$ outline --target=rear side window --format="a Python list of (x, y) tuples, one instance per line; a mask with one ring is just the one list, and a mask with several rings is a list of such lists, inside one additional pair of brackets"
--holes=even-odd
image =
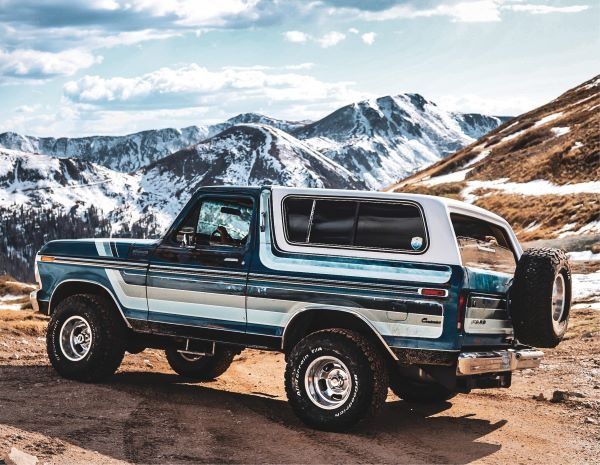
[(415, 205), (395, 203), (361, 202), (358, 215), (355, 244), (361, 247), (400, 250), (417, 250), (424, 249), (425, 227), (420, 211)]
[(319, 244), (349, 246), (352, 245), (357, 204), (357, 202), (351, 201), (323, 200), (318, 200), (315, 204), (313, 219), (311, 224), (308, 238), (308, 242), (312, 244)]
[(451, 214), (451, 219), (464, 266), (514, 274), (516, 266), (516, 258), (506, 232), (503, 228), (483, 220), (463, 215)]
[(287, 197), (283, 202), (287, 242), (318, 246), (347, 247), (366, 249), (411, 252), (423, 252), (427, 247), (427, 237), (424, 220), (420, 208), (415, 204), (404, 202), (382, 202), (366, 200), (322, 199)]

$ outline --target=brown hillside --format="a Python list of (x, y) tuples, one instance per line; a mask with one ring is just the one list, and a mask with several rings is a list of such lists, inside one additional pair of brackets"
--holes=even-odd
[[(446, 196), (468, 201), (496, 212), (510, 220), (522, 239), (534, 239), (589, 232), (600, 232), (600, 75), (566, 92), (547, 104), (517, 117), (494, 130), (474, 143), (426, 169), (390, 187), (392, 191), (415, 192)], [(523, 185), (533, 181), (538, 183)]]

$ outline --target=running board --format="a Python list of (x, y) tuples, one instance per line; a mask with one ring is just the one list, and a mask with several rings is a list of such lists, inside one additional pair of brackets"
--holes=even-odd
[(215, 342), (201, 341), (186, 339), (185, 349), (178, 349), (177, 352), (184, 355), (191, 356), (215, 356)]

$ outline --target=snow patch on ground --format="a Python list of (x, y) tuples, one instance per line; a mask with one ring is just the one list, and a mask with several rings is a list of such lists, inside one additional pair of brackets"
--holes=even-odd
[(464, 168), (466, 168), (478, 163), (485, 158), (491, 154), (491, 150), (482, 150), (480, 154), (471, 160), (466, 164), (465, 163)]
[(578, 251), (568, 252), (569, 259), (575, 261), (595, 261), (600, 260), (600, 253), (593, 253), (590, 249), (585, 251)]
[(572, 277), (573, 301), (588, 301), (600, 297), (600, 271), (595, 271), (597, 272), (586, 274), (573, 274)]
[(553, 133), (555, 137), (558, 137), (566, 134), (570, 132), (570, 127), (553, 127), (555, 128), (551, 128), (551, 132)]
[(542, 118), (535, 123), (533, 127), (537, 127), (543, 125), (547, 123), (555, 120), (559, 118), (563, 115), (563, 112), (558, 112), (546, 116)]
[(501, 140), (501, 142), (504, 142), (509, 141), (517, 137), (518, 137), (527, 131), (528, 130), (521, 130), (504, 137)]
[(467, 187), (465, 187), (461, 193), (466, 202), (472, 203), (479, 197), (472, 193), (479, 189), (496, 190), (511, 194), (538, 196), (541, 195), (568, 195), (584, 193), (591, 193), (600, 194), (600, 181), (593, 181), (580, 183), (561, 185), (557, 185), (545, 180), (536, 180), (524, 183), (508, 182), (508, 178), (500, 178), (496, 180), (486, 181), (475, 180), (467, 182)]
[(444, 175), (439, 176), (426, 180), (422, 181), (422, 183), (428, 186), (432, 186), (446, 183), (459, 182), (464, 181), (466, 174), (472, 169), (465, 169), (457, 171)]

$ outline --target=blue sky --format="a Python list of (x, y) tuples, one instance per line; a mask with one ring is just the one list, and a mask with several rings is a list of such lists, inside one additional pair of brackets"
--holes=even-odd
[(415, 91), (449, 109), (513, 116), (545, 102), (600, 72), (600, 3), (596, 0), (327, 0), (317, 1), (249, 0), (128, 0), (56, 1), (0, 0), (0, 130), (44, 136), (71, 136), (97, 134), (120, 134), (153, 128), (218, 122), (242, 112), (254, 111), (285, 119), (316, 119), (344, 104), (365, 98)]

